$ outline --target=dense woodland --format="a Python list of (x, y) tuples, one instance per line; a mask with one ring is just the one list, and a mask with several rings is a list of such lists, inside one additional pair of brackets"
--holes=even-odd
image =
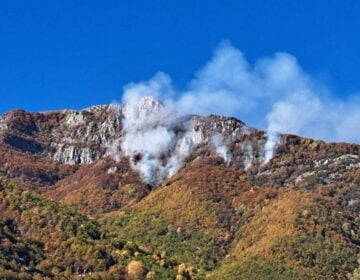
[[(116, 162), (109, 157), (103, 157), (90, 164), (69, 165), (54, 161), (35, 148), (41, 139), (37, 131), (39, 125), (32, 126), (34, 122), (42, 122), (42, 131), (58, 126), (59, 116), (51, 113), (44, 122), (41, 115), (30, 115), (20, 112), (10, 118), (17, 131), (12, 134), (25, 140), (14, 139), (10, 134), (4, 136), (0, 149), (0, 279), (7, 279), (211, 279), (360, 279), (360, 190), (359, 145), (331, 144), (289, 135), (284, 137), (275, 157), (266, 165), (255, 164), (249, 169), (240, 168), (238, 162), (228, 165), (208, 146), (200, 146), (187, 158), (183, 168), (174, 176), (155, 186), (143, 183), (138, 172), (134, 171), (126, 158)], [(234, 141), (230, 149), (237, 148)]]

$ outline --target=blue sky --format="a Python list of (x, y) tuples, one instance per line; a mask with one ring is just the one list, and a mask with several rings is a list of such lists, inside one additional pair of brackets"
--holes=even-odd
[(78, 108), (120, 100), (123, 86), (132, 81), (147, 80), (159, 70), (170, 74), (176, 87), (183, 88), (193, 77), (193, 73), (202, 67), (212, 56), (214, 50), (222, 40), (229, 40), (242, 51), (249, 63), (254, 63), (259, 57), (270, 56), (279, 51), (293, 54), (305, 71), (331, 88), (337, 98), (344, 98), (360, 89), (359, 71), (360, 67), (360, 3), (354, 0), (340, 1), (331, 0), (293, 1), (274, 0), (212, 1), (169, 0), (135, 1), (67, 1), (29, 1), (3, 0), (0, 5), (0, 113), (16, 108), (21, 108), (32, 111), (66, 108)]

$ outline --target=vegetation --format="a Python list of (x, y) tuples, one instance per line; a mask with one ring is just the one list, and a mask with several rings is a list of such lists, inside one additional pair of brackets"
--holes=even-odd
[[(20, 110), (5, 115), (10, 131), (1, 135), (0, 155), (0, 279), (134, 279), (175, 279), (179, 280), (200, 279), (359, 279), (360, 271), (360, 173), (359, 162), (360, 146), (347, 144), (331, 144), (289, 135), (284, 136), (275, 156), (266, 166), (255, 163), (247, 170), (242, 169), (244, 157), (239, 152), (244, 141), (253, 140), (254, 158), (260, 158), (264, 133), (254, 130), (229, 144), (234, 153), (232, 165), (226, 165), (209, 146), (201, 146), (189, 156), (184, 167), (174, 176), (159, 186), (150, 186), (142, 183), (139, 174), (133, 170), (127, 159), (117, 162), (105, 157), (86, 165), (69, 165), (56, 163), (44, 154), (58, 134), (65, 137), (81, 136), (86, 127), (71, 127), (70, 131), (55, 128), (64, 123), (65, 113), (31, 114)], [(96, 128), (96, 115), (85, 113), (86, 125)], [(106, 112), (99, 113), (103, 122), (107, 119)]]
[[(67, 207), (61, 206), (38, 195), (20, 189), (7, 180), (1, 179), (0, 206), (1, 210), (0, 231), (0, 275), (12, 279), (22, 278), (27, 279), (46, 279), (56, 277), (90, 276), (96, 278), (99, 274), (99, 279), (107, 274), (118, 277), (126, 275), (126, 265), (134, 256), (136, 251), (125, 254), (119, 248), (126, 248), (125, 243), (106, 239), (107, 232), (102, 229), (98, 223), (86, 217)], [(149, 264), (156, 261), (149, 259), (148, 255), (142, 254), (139, 259), (145, 258)]]
[(233, 280), (243, 279), (244, 280), (250, 280), (254, 279), (263, 280), (274, 280), (272, 279), (281, 280), (299, 280), (310, 279), (310, 276), (304, 273), (296, 271), (279, 263), (272, 261), (260, 259), (248, 259), (241, 263), (237, 263), (225, 264), (219, 269), (210, 275), (207, 279), (212, 280), (222, 279)]

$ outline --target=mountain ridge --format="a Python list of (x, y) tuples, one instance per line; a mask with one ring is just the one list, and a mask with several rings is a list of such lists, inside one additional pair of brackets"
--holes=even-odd
[[(94, 106), (80, 111), (66, 110), (43, 113), (29, 113), (22, 110), (11, 111), (0, 117), (0, 206), (3, 213), (0, 220), (0, 275), (12, 279), (130, 279), (357, 279), (360, 250), (360, 145), (345, 143), (332, 143), (286, 134), (279, 136), (275, 154), (269, 162), (264, 162), (267, 137), (266, 132), (249, 127), (235, 118), (212, 115), (181, 117), (151, 98), (131, 112), (124, 113), (125, 105)], [(144, 174), (157, 177), (152, 181), (147, 181)]]

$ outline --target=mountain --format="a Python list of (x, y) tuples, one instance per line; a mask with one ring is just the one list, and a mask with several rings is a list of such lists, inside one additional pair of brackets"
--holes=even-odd
[(185, 115), (151, 97), (147, 97), (133, 104), (96, 106), (79, 111), (69, 110), (35, 113), (18, 110), (9, 112), (0, 117), (0, 274), (2, 279), (259, 279), (360, 279), (360, 145), (344, 143), (330, 143), (286, 134), (276, 135), (272, 138), (263, 131), (250, 127), (236, 118), (211, 115), (207, 116)]

